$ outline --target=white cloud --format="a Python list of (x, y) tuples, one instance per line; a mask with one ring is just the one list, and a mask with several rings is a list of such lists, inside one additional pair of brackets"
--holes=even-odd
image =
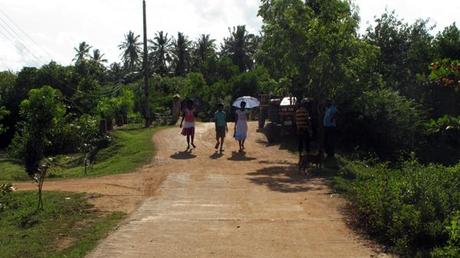
[[(119, 60), (118, 44), (123, 40), (124, 34), (131, 30), (138, 34), (142, 33), (142, 0), (136, 0), (29, 0), (0, 0), (0, 18), (6, 19), (1, 11), (5, 12), (10, 17), (41, 46), (37, 47), (24, 36), (25, 45), (41, 59), (53, 59), (65, 65), (70, 64), (74, 55), (74, 48), (82, 41), (86, 41), (95, 48), (99, 48), (110, 62)], [(155, 31), (162, 30), (176, 37), (178, 31), (184, 32), (191, 39), (195, 39), (202, 33), (209, 34), (219, 42), (228, 35), (228, 27), (242, 24), (246, 24), (249, 31), (256, 33), (260, 30), (261, 20), (257, 15), (260, 0), (167, 0), (163, 1), (147, 0), (148, 14), (148, 30), (149, 38), (153, 38)], [(457, 13), (460, 9), (460, 1), (456, 0), (421, 1), (411, 0), (386, 0), (382, 1), (372, 0), (354, 0), (360, 7), (362, 19), (362, 27), (366, 27), (366, 21), (372, 21), (374, 16), (382, 14), (386, 6), (389, 10), (395, 9), (399, 16), (409, 22), (413, 22), (417, 17), (425, 18), (429, 17), (441, 27), (447, 26), (454, 21), (460, 22)], [(38, 65), (24, 48), (20, 53), (15, 46), (19, 39), (15, 38), (5, 39), (0, 35), (0, 70), (11, 69), (17, 70), (24, 66)]]

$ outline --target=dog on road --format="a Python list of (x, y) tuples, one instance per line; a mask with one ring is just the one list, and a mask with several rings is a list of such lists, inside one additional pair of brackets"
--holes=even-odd
[(299, 167), (299, 173), (302, 173), (306, 175), (308, 174), (308, 170), (309, 164), (315, 165), (316, 168), (322, 168), (322, 163), (324, 158), (324, 154), (322, 150), (321, 150), (316, 154), (305, 154), (300, 156), (298, 167)]

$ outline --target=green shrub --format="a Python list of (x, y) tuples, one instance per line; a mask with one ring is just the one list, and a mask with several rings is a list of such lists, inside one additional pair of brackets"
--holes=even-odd
[(438, 165), (432, 165), (424, 166), (415, 161), (409, 161), (396, 168), (392, 168), (384, 164), (369, 166), (362, 162), (346, 162), (340, 172), (341, 179), (338, 181), (341, 187), (347, 191), (356, 209), (360, 223), (370, 233), (393, 247), (398, 252), (405, 255), (413, 255), (417, 252), (427, 253), (434, 248), (448, 245), (449, 235), (447, 229), (452, 218), (452, 214), (460, 209), (460, 164), (454, 167), (446, 167)]
[(0, 134), (4, 133), (8, 128), (1, 123), (4, 117), (9, 114), (9, 111), (4, 107), (0, 106)]
[(61, 92), (49, 86), (43, 86), (42, 88), (29, 90), (28, 98), (21, 102), (21, 109), (20, 113), (23, 121), (20, 125), (19, 132), (15, 136), (13, 147), (18, 149), (14, 153), (22, 153), (26, 171), (30, 176), (38, 171), (41, 162), (45, 155), (46, 148), (51, 145), (52, 133), (57, 127), (60, 121), (62, 121), (65, 113), (65, 107), (61, 101)]
[(422, 125), (423, 119), (423, 115), (418, 104), (402, 96), (396, 91), (389, 89), (381, 89), (377, 90), (364, 92), (361, 97), (357, 98), (350, 104), (342, 109), (339, 105), (339, 129), (341, 129), (345, 145), (352, 147), (358, 147), (361, 149), (374, 152), (383, 160), (397, 160), (402, 154), (411, 152), (423, 135)]
[(451, 258), (460, 257), (460, 211), (457, 211), (454, 215), (450, 221), (450, 226), (449, 224), (446, 228), (448, 232), (449, 236), (448, 244), (446, 247), (440, 248), (435, 249), (432, 253), (432, 256), (441, 258), (441, 257), (445, 258), (446, 257)]
[(15, 206), (14, 198), (12, 197), (12, 193), (14, 190), (14, 189), (12, 185), (8, 183), (9, 184), (0, 184), (0, 213), (9, 208)]
[(457, 163), (460, 159), (460, 117), (453, 117), (445, 115), (437, 119), (433, 119), (425, 123), (425, 140), (419, 144), (417, 152), (421, 159), (426, 162), (434, 162), (448, 164), (452, 164)]

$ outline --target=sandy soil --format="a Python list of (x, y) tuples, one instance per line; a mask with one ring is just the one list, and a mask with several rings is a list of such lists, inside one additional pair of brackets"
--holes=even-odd
[[(64, 180), (60, 181), (48, 181), (44, 183), (44, 191), (54, 191), (77, 192), (87, 193), (90, 203), (94, 204), (97, 209), (101, 211), (119, 211), (127, 213), (131, 213), (139, 207), (143, 200), (154, 195), (158, 189), (160, 184), (166, 177), (168, 169), (162, 169), (162, 162), (154, 158), (152, 163), (144, 166), (132, 173), (94, 178)], [(36, 184), (28, 181), (23, 183), (15, 183), (14, 186), (19, 190), (36, 190)], [(153, 141), (157, 140), (154, 135)], [(159, 138), (163, 135), (160, 133)]]

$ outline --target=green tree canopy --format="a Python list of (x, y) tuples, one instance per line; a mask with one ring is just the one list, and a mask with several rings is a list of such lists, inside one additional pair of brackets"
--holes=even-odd
[(168, 37), (168, 33), (164, 33), (163, 31), (160, 31), (155, 34), (154, 40), (149, 40), (150, 45), (149, 48), (150, 52), (149, 57), (153, 66), (153, 72), (163, 76), (168, 74), (169, 70), (169, 65), (172, 59), (171, 56), (171, 49), (172, 47), (171, 38)]
[(78, 64), (88, 59), (90, 56), (89, 52), (92, 47), (84, 41), (83, 41), (75, 48), (74, 49), (76, 52), (75, 56), (73, 60), (77, 64)]
[(241, 72), (247, 71), (253, 67), (254, 63), (254, 56), (258, 46), (258, 38), (253, 34), (248, 33), (244, 25), (240, 25), (229, 29), (230, 36), (226, 38), (221, 46), (221, 55), (229, 57), (233, 62), (234, 64), (238, 66)]
[(22, 137), (23, 139), (25, 153), (24, 160), (26, 171), (31, 176), (38, 172), (39, 166), (45, 154), (45, 147), (50, 141), (49, 137), (54, 128), (65, 114), (66, 110), (65, 107), (61, 101), (61, 93), (57, 90), (49, 86), (44, 86), (38, 89), (33, 89), (28, 93), (28, 98), (21, 102), (21, 117), (23, 118), (24, 122), (22, 129), (22, 135), (16, 137)]
[(127, 70), (131, 72), (138, 68), (139, 62), (140, 62), (141, 42), (139, 42), (139, 35), (135, 35), (134, 32), (130, 31), (125, 35), (125, 40), (119, 45), (119, 49), (122, 50), (122, 54), (121, 54), (124, 65)]
[(176, 76), (183, 76), (190, 71), (191, 57), (191, 42), (183, 33), (179, 32), (177, 38), (173, 42), (173, 47), (172, 52), (173, 56), (172, 63), (174, 67), (174, 72)]
[(352, 56), (353, 51), (359, 41), (357, 31), (359, 18), (347, 1), (337, 0), (313, 1), (289, 0), (263, 0), (258, 14), (263, 18), (262, 30), (263, 34), (261, 46), (258, 56), (258, 61), (267, 68), (275, 79), (288, 78), (291, 82), (289, 91), (296, 95), (308, 95), (320, 99), (334, 95), (336, 88), (343, 83), (344, 70), (343, 68)]
[(195, 45), (193, 51), (193, 67), (195, 71), (200, 71), (205, 63), (207, 62), (209, 58), (214, 57), (215, 57), (216, 54), (216, 50), (215, 39), (211, 39), (209, 34), (202, 34), (195, 43)]

